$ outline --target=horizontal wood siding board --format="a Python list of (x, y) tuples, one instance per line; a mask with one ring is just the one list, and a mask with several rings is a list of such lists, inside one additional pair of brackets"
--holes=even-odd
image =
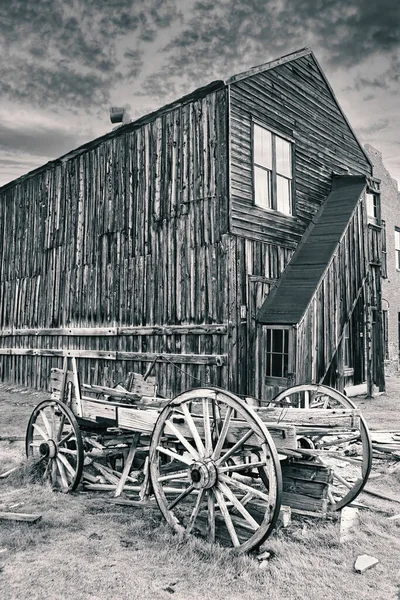
[[(249, 235), (254, 226), (261, 240), (272, 243), (293, 242), (297, 244), (308, 225), (330, 191), (332, 172), (346, 169), (350, 175), (371, 174), (371, 166), (325, 82), (312, 55), (308, 54), (265, 71), (252, 75), (230, 84), (231, 125), (232, 205), (232, 232), (241, 235)], [(280, 230), (284, 225), (275, 226), (275, 215), (253, 206), (251, 139), (251, 127), (252, 119), (294, 138), (295, 144), (295, 191), (296, 223), (291, 224), (289, 216), (285, 234)]]

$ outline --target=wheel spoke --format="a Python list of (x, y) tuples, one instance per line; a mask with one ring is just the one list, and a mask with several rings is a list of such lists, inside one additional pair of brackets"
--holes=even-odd
[(199, 513), (200, 507), (204, 494), (205, 490), (203, 488), (198, 495), (195, 505), (186, 528), (186, 533), (190, 533), (191, 530)]
[(215, 507), (213, 493), (212, 489), (208, 489), (207, 492), (208, 514), (208, 522), (209, 538), (210, 542), (215, 542)]
[(168, 449), (161, 446), (157, 446), (156, 449), (160, 452), (170, 457), (187, 465), (191, 465), (194, 461), (192, 459), (185, 456), (180, 455)]
[(76, 474), (75, 470), (72, 465), (71, 465), (67, 459), (63, 454), (59, 453), (57, 457), (65, 467), (71, 476), (74, 478)]
[(51, 466), (51, 482), (54, 488), (56, 486), (57, 480), (57, 464), (55, 458), (51, 459), (50, 458)]
[(210, 456), (212, 451), (212, 439), (210, 423), (210, 416), (209, 409), (208, 398), (203, 398), (203, 418), (204, 424), (205, 446), (205, 451), (206, 457)]
[(72, 455), (76, 456), (77, 454), (77, 450), (74, 450), (62, 447), (59, 447), (58, 449), (58, 453), (69, 454), (67, 455)]
[(166, 423), (166, 427), (168, 427), (178, 439), (195, 460), (199, 460), (199, 455), (195, 449), (194, 448), (175, 426), (171, 421), (172, 420), (167, 420)]
[(232, 413), (233, 409), (228, 405), (225, 416), (222, 428), (214, 450), (212, 456), (214, 460), (218, 459), (222, 450), (229, 428)]
[(63, 465), (61, 461), (58, 457), (56, 457), (56, 461), (57, 467), (61, 477), (62, 485), (63, 489), (68, 489), (69, 486), (65, 470)]
[(227, 498), (234, 506), (237, 510), (242, 516), (250, 525), (255, 532), (258, 529), (259, 525), (257, 522), (250, 514), (243, 505), (236, 497), (229, 487), (222, 482), (218, 482), (218, 488)]
[(165, 475), (158, 477), (158, 481), (161, 482), (173, 480), (188, 479), (188, 476), (187, 471), (180, 471), (167, 475)]
[(42, 428), (38, 425), (36, 424), (38, 423), (33, 423), (33, 427), (46, 442), (49, 438), (45, 433)]
[(242, 490), (243, 491), (249, 493), (262, 499), (267, 502), (271, 501), (270, 500), (269, 496), (263, 492), (244, 483), (239, 481), (236, 479), (230, 478), (222, 474), (219, 479), (228, 485), (229, 488), (230, 484), (232, 486)]
[(205, 454), (205, 448), (193, 419), (188, 408), (187, 404), (182, 404), (181, 408), (184, 414), (187, 424), (195, 442), (200, 457), (203, 457)]
[(226, 504), (222, 494), (218, 489), (214, 488), (214, 492), (215, 496), (223, 517), (230, 537), (234, 547), (238, 547), (240, 544), (239, 540), (230, 515)]
[(46, 467), (43, 474), (42, 479), (45, 480), (49, 477), (49, 473), (50, 467), (52, 461), (50, 460), (48, 460), (46, 466)]
[(217, 466), (224, 462), (238, 450), (254, 433), (252, 429), (249, 429), (242, 437), (239, 441), (222, 456), (215, 462)]
[(58, 427), (57, 432), (55, 436), (55, 441), (58, 442), (61, 438), (65, 422), (66, 417), (64, 413), (62, 413)]
[(44, 409), (41, 409), (39, 413), (42, 418), (47, 434), (48, 435), (47, 439), (51, 439), (52, 437), (52, 429), (48, 419), (45, 413)]
[(168, 505), (168, 510), (171, 510), (182, 500), (194, 490), (194, 487), (195, 486), (191, 485), (187, 488), (172, 501), (173, 502)]
[(70, 440), (75, 437), (75, 434), (73, 430), (72, 430), (62, 438), (57, 444), (58, 447), (62, 446)]
[(263, 467), (267, 466), (265, 460), (264, 462), (260, 461), (260, 462), (249, 463), (237, 464), (229, 465), (225, 467), (218, 467), (218, 472), (220, 473), (231, 472), (235, 472), (243, 470), (247, 470), (255, 468)]

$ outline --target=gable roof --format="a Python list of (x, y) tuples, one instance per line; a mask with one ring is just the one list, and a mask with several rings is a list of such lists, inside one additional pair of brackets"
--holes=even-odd
[(340, 176), (333, 179), (332, 190), (308, 228), (292, 258), (275, 287), (266, 299), (260, 309), (257, 318), (259, 322), (265, 324), (296, 325), (302, 318), (331, 260), (346, 229), (348, 223), (366, 186), (366, 177), (348, 176)]
[(314, 54), (310, 48), (306, 47), (276, 59), (252, 68), (239, 74), (230, 77), (224, 80), (216, 80), (207, 85), (196, 89), (192, 92), (145, 115), (133, 121), (119, 127), (66, 153), (57, 159), (52, 160), (45, 164), (0, 187), (0, 191), (12, 185), (18, 181), (32, 176), (42, 171), (47, 167), (64, 162), (70, 159), (98, 146), (103, 142), (138, 128), (145, 124), (154, 120), (159, 116), (193, 100), (204, 97), (210, 93), (217, 91), (229, 86), (234, 83), (252, 76), (258, 73), (262, 73), (287, 63), (308, 55), (312, 56), (315, 63), (339, 110), (356, 141), (372, 169), (372, 163), (368, 154), (359, 141), (346, 116), (340, 106), (334, 93), (332, 88), (329, 83)]

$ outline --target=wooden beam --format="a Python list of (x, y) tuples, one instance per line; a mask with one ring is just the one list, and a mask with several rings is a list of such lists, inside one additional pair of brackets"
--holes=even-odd
[(176, 335), (223, 335), (228, 333), (228, 324), (220, 324), (186, 325), (151, 326), (135, 327), (104, 327), (82, 328), (78, 327), (74, 328), (36, 328), (14, 329), (5, 329), (0, 331), (0, 337), (29, 336), (50, 336), (87, 337), (125, 336)]
[(221, 367), (227, 364), (227, 355), (205, 354), (185, 354), (153, 353), (131, 352), (107, 351), (95, 350), (62, 349), (41, 348), (0, 348), (0, 355), (25, 356), (46, 356), (84, 358), (88, 359), (123, 360), (149, 362), (153, 361), (166, 363), (167, 362), (181, 364), (192, 364), (213, 365)]
[(34, 523), (38, 521), (42, 518), (42, 515), (38, 514), (15, 513), (9, 512), (0, 512), (0, 520), (4, 520), (17, 521), (25, 522)]

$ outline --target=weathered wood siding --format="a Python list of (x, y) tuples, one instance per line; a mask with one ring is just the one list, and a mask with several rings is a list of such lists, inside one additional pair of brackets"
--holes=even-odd
[[(350, 174), (372, 174), (371, 167), (341, 113), (312, 56), (306, 56), (230, 84), (231, 164), (232, 232), (247, 238), (295, 247), (321, 204), (330, 191), (333, 171), (342, 173), (344, 169)], [(254, 206), (253, 198), (252, 129), (253, 120), (284, 134), (294, 139), (294, 180), (295, 216), (288, 216)]]
[[(359, 310), (359, 301), (362, 296), (366, 281), (366, 277), (369, 270), (369, 253), (367, 245), (366, 224), (367, 220), (364, 201), (361, 197), (336, 251), (319, 284), (302, 320), (297, 326), (296, 361), (296, 383), (323, 382), (342, 340), (345, 326), (349, 321), (356, 306)], [(355, 349), (361, 356), (364, 363), (363, 344), (357, 344)], [(356, 360), (361, 360), (359, 355)]]
[(256, 338), (256, 315), (271, 287), (288, 264), (293, 252), (291, 248), (243, 238), (232, 234), (229, 259), (230, 303), (230, 320), (232, 327), (230, 342), (230, 358), (235, 377), (231, 389), (243, 395), (259, 396), (261, 389), (256, 383), (262, 381), (258, 377), (260, 356)]
[[(185, 374), (166, 362), (156, 363), (156, 374), (161, 393), (174, 393), (199, 382), (189, 376), (219, 385), (227, 385), (228, 319), (229, 315), (228, 298), (230, 241), (228, 230), (227, 134), (227, 93), (224, 87), (174, 107), (138, 125), (128, 126), (29, 175), (0, 190), (0, 333), (1, 377), (36, 387), (46, 387), (51, 367), (61, 363), (52, 356), (19, 356), (10, 353), (51, 349), (92, 350), (113, 360), (79, 360), (84, 379), (96, 382), (117, 382), (130, 370), (144, 370), (157, 354), (193, 354), (186, 365), (178, 364)], [(221, 329), (164, 329), (151, 326), (217, 324)], [(139, 328), (105, 334), (97, 328)], [(90, 330), (81, 336), (80, 327)], [(12, 336), (15, 329), (24, 330)], [(204, 361), (198, 355), (209, 355)]]

